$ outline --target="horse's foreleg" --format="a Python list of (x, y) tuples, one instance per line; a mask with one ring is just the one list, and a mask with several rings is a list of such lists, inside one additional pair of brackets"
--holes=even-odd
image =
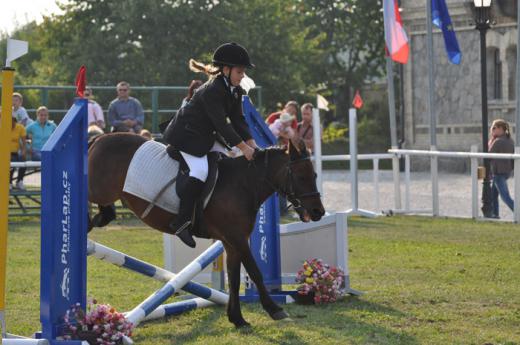
[(98, 205), (99, 212), (93, 217), (91, 222), (89, 222), (89, 232), (92, 227), (102, 227), (108, 224), (113, 220), (116, 218), (116, 212), (114, 203), (106, 206)]
[(250, 324), (246, 322), (242, 315), (240, 307), (239, 293), (240, 283), (240, 258), (239, 253), (235, 250), (230, 248), (226, 248), (229, 290), (229, 299), (227, 307), (227, 313), (229, 321), (233, 323), (236, 327), (240, 327), (249, 326)]
[(242, 262), (245, 268), (251, 279), (255, 284), (257, 288), (262, 306), (274, 320), (280, 320), (288, 317), (289, 316), (281, 307), (276, 304), (270, 296), (264, 284), (262, 275), (250, 250), (250, 249), (246, 242), (241, 248)]

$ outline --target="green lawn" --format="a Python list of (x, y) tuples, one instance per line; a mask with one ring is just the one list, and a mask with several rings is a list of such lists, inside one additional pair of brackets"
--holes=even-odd
[[(285, 308), (292, 315), (293, 322), (275, 322), (257, 305), (243, 305), (244, 317), (254, 325), (249, 331), (236, 330), (227, 320), (224, 308), (218, 307), (194, 311), (184, 315), (144, 324), (135, 331), (134, 339), (137, 344), (237, 344), (241, 345), (278, 344), (520, 344), (520, 227), (512, 224), (475, 222), (471, 220), (437, 219), (418, 217), (383, 217), (375, 219), (349, 219), (350, 271), (352, 287), (367, 293), (357, 298), (349, 296), (330, 306), (309, 306), (289, 305)], [(39, 227), (37, 223), (10, 224), (9, 241), (7, 315), (9, 332), (28, 335), (39, 327)], [(119, 310), (130, 310), (162, 284), (89, 258), (89, 277), (88, 294), (103, 303), (110, 303)], [(125, 230), (121, 225), (94, 231), (92, 237), (97, 241), (158, 265), (162, 265), (162, 238), (161, 233), (125, 224)]]

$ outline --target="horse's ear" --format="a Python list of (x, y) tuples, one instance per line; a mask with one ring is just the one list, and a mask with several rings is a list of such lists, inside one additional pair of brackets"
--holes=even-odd
[(293, 161), (299, 159), (300, 159), (300, 153), (298, 149), (291, 138), (289, 141), (289, 149), (290, 159)]
[(307, 158), (308, 156), (308, 152), (305, 143), (303, 139), (300, 139), (298, 143), (298, 148), (300, 152), (301, 158)]

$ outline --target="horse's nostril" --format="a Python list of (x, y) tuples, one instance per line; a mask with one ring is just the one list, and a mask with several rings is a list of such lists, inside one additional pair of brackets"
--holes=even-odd
[(315, 208), (315, 209), (312, 210), (312, 214), (315, 216), (322, 216), (324, 213), (324, 211), (320, 209)]

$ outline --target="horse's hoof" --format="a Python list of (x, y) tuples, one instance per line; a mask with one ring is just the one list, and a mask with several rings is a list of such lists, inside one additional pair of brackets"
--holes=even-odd
[(235, 323), (235, 327), (238, 329), (242, 330), (246, 330), (251, 329), (251, 324), (244, 320), (245, 321)]
[(274, 320), (280, 320), (285, 319), (289, 317), (289, 314), (283, 310), (281, 310), (272, 314), (271, 317)]

